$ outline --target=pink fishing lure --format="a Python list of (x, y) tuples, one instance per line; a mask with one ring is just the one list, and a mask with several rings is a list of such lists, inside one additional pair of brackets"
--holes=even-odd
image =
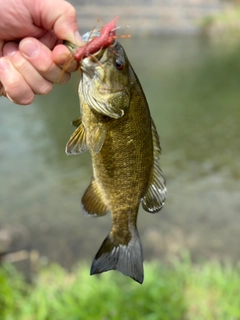
[(86, 57), (97, 52), (98, 51), (102, 48), (106, 48), (112, 44), (116, 36), (116, 22), (118, 18), (119, 17), (115, 17), (115, 19), (107, 24), (101, 28), (100, 33), (100, 35), (94, 38), (85, 45), (81, 47), (75, 52), (74, 57), (76, 60), (80, 61)]

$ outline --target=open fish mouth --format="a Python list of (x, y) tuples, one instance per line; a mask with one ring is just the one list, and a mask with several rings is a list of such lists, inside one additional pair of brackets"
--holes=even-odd
[(81, 71), (87, 76), (90, 78), (97, 77), (101, 77), (98, 74), (97, 70), (96, 70), (99, 65), (103, 71), (104, 73), (105, 71), (104, 65), (100, 62), (100, 60), (104, 54), (105, 49), (100, 49), (99, 51), (94, 54), (89, 56), (82, 60), (82, 62), (80, 66)]

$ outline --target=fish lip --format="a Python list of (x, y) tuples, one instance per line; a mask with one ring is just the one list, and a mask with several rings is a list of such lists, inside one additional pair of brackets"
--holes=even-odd
[(99, 93), (102, 94), (106, 94), (113, 93), (113, 91), (107, 88), (101, 88), (101, 86), (98, 90)]
[(86, 67), (82, 65), (81, 67), (80, 65), (80, 68), (83, 74), (85, 74), (88, 78), (93, 79), (94, 77), (95, 76), (96, 76), (95, 72), (95, 68), (93, 67)]
[(102, 94), (111, 94), (122, 93), (126, 91), (124, 89), (120, 90), (121, 89), (115, 90), (113, 91), (112, 89), (99, 87), (98, 90), (99, 93)]

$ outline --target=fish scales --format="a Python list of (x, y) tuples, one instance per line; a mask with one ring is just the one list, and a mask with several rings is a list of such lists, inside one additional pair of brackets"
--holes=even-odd
[(83, 59), (81, 66), (82, 73), (79, 88), (81, 118), (74, 122), (78, 125), (66, 147), (67, 154), (76, 154), (89, 150), (92, 158), (93, 172), (93, 178), (82, 199), (83, 210), (88, 214), (94, 216), (102, 216), (110, 211), (112, 218), (112, 228), (96, 255), (91, 268), (91, 274), (99, 273), (110, 270), (118, 270), (139, 282), (143, 283), (143, 260), (141, 244), (137, 229), (137, 218), (140, 202), (145, 210), (152, 213), (159, 211), (163, 206), (166, 195), (165, 180), (158, 163), (161, 149), (159, 140), (142, 87), (120, 43), (116, 42), (110, 47), (102, 49), (93, 56)]

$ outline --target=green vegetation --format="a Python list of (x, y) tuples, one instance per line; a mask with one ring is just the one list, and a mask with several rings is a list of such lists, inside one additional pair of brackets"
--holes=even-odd
[(234, 40), (239, 42), (240, 20), (240, 5), (227, 5), (221, 12), (205, 17), (200, 21), (200, 25), (202, 28), (203, 33), (204, 33), (215, 39), (227, 41), (231, 40), (230, 41)]
[(231, 320), (240, 319), (240, 265), (234, 268), (229, 265), (222, 266), (216, 262), (208, 262), (201, 264), (193, 265), (188, 258), (174, 262), (168, 266), (157, 262), (145, 263), (145, 281), (142, 286), (114, 271), (97, 276), (89, 277), (89, 266), (80, 264), (78, 268), (71, 273), (64, 270), (59, 266), (53, 265), (40, 271), (33, 284), (26, 284), (11, 266), (3, 266), (0, 270), (0, 320), (76, 320), (87, 319), (105, 320), (110, 319), (117, 320), (142, 319), (155, 320), (186, 320), (191, 319), (196, 320), (204, 319)]

